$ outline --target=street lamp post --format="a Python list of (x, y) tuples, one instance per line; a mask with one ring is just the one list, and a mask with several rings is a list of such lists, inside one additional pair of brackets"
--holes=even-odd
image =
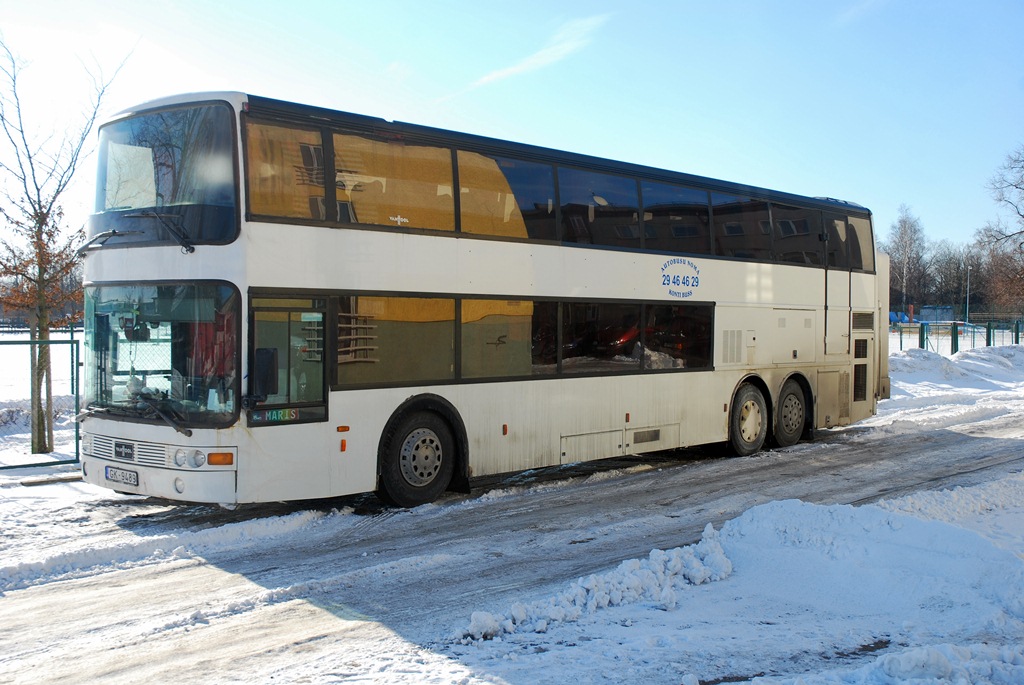
[(965, 318), (965, 324), (969, 326), (970, 290), (970, 282), (971, 268), (972, 268), (969, 264), (967, 267), (967, 293), (966, 297)]

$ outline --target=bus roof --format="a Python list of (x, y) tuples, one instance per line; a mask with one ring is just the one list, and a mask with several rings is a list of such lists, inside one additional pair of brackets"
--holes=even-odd
[(407, 138), (438, 144), (444, 144), (468, 150), (508, 155), (535, 161), (582, 167), (600, 171), (637, 175), (649, 179), (682, 184), (714, 191), (747, 195), (782, 203), (789, 202), (870, 216), (870, 210), (856, 203), (829, 197), (811, 197), (681, 172), (483, 136), (380, 118), (231, 91), (180, 94), (146, 102), (118, 113), (114, 118), (121, 118), (148, 110), (197, 102), (226, 101), (236, 109), (254, 114), (309, 123), (311, 120), (374, 134), (396, 140)]

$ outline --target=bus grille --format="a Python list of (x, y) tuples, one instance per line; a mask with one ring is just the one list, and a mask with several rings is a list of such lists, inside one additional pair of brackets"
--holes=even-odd
[(98, 436), (93, 436), (93, 455), (98, 457), (155, 466), (167, 466), (167, 449), (164, 445), (152, 443), (138, 442), (117, 439), (107, 436)]

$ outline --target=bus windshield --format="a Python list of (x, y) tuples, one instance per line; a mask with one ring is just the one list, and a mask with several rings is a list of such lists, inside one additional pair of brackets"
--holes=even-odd
[(87, 410), (133, 418), (162, 421), (178, 428), (186, 426), (225, 426), (235, 418), (239, 384), (236, 372), (238, 361), (239, 296), (233, 287), (220, 283), (129, 285), (88, 287), (85, 296), (87, 327), (83, 394)]
[(188, 243), (224, 243), (233, 239), (237, 232), (234, 129), (231, 109), (223, 102), (156, 111), (116, 121), (101, 128), (99, 135), (99, 160), (94, 213), (89, 224), (90, 237), (113, 230), (133, 241), (184, 240)]

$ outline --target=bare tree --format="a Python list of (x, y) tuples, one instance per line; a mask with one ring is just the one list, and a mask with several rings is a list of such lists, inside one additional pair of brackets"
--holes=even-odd
[(988, 186), (997, 203), (1012, 212), (1014, 225), (1008, 225), (998, 222), (986, 226), (987, 238), (994, 241), (1024, 243), (1024, 143), (1009, 154), (990, 181)]
[(983, 256), (985, 277), (984, 292), (990, 304), (1005, 311), (1019, 311), (1024, 301), (1024, 241), (1010, 239), (1013, 235), (1024, 236), (1024, 227), (1015, 233), (1002, 222), (998, 221), (989, 224), (978, 232), (976, 242)]
[[(973, 268), (977, 277), (979, 258), (975, 248), (946, 241), (940, 241), (931, 247), (928, 258), (929, 272), (929, 299), (933, 304), (950, 306), (959, 311), (958, 316), (963, 316), (966, 303), (966, 284), (968, 267)], [(978, 292), (976, 283), (975, 293)]]
[(900, 301), (901, 311), (906, 311), (908, 304), (920, 303), (925, 295), (927, 276), (926, 251), (927, 247), (923, 228), (918, 218), (912, 215), (907, 205), (900, 205), (898, 220), (890, 227), (889, 239), (881, 246), (889, 255), (891, 260), (890, 281), (890, 294), (893, 302)]
[(0, 239), (0, 277), (5, 277), (5, 285), (0, 290), (0, 301), (6, 309), (25, 311), (29, 322), (30, 339), (44, 344), (31, 345), (32, 449), (34, 453), (49, 453), (53, 447), (52, 389), (48, 340), (51, 326), (62, 323), (54, 318), (73, 300), (80, 296), (80, 287), (66, 288), (67, 278), (75, 269), (78, 260), (76, 249), (82, 238), (83, 228), (68, 231), (65, 226), (61, 201), (77, 170), (98, 115), (101, 104), (113, 79), (106, 80), (87, 71), (94, 88), (92, 101), (85, 107), (80, 121), (61, 134), (32, 131), (26, 118), (20, 80), (25, 64), (14, 55), (0, 35), (0, 152), (0, 215), (11, 230)]

